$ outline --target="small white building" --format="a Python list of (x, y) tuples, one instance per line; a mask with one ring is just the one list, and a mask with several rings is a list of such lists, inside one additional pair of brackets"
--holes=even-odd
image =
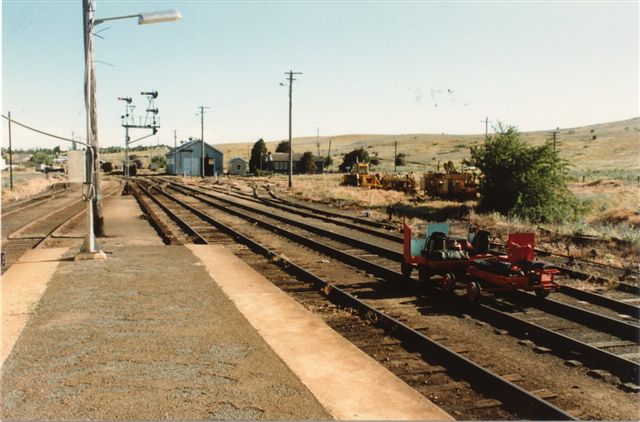
[(229, 165), (228, 173), (231, 175), (236, 175), (245, 176), (247, 172), (248, 166), (247, 161), (239, 157), (237, 157), (230, 160)]

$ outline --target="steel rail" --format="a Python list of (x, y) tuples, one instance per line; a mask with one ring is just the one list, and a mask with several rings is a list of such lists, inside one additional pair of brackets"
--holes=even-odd
[[(544, 307), (546, 311), (572, 321), (577, 322), (588, 327), (616, 335), (628, 340), (637, 341), (639, 333), (638, 327), (609, 317), (558, 302), (553, 301), (549, 299), (542, 301), (530, 299), (534, 296), (523, 292), (514, 291), (515, 295), (521, 299), (525, 300), (528, 304), (539, 308)], [(398, 262), (402, 259), (402, 253), (394, 251), (313, 226), (260, 210), (222, 198), (211, 196), (212, 199), (226, 203), (239, 208), (267, 216), (274, 219), (333, 239), (380, 255)], [(374, 274), (383, 277), (388, 277), (389, 268), (383, 267), (385, 271), (376, 268), (376, 272), (370, 271)], [(245, 219), (250, 218), (257, 224), (270, 224), (260, 220), (241, 214), (235, 214)], [(192, 195), (195, 198), (209, 205), (220, 207), (207, 199)], [(341, 256), (334, 248), (327, 253), (334, 257)], [(317, 246), (309, 245), (314, 249), (329, 247), (313, 241)], [(394, 272), (393, 277), (396, 278), (403, 275)], [(230, 208), (220, 208), (230, 213)], [(355, 263), (363, 268), (364, 264)], [(169, 183), (170, 187), (178, 185)], [(306, 243), (311, 241), (305, 238)], [(351, 260), (355, 257), (350, 254)], [(361, 260), (370, 264), (368, 261)]]
[[(353, 266), (357, 267), (372, 274), (390, 280), (401, 282), (404, 278), (401, 273), (344, 252), (313, 240), (309, 238), (289, 231), (259, 219), (250, 216), (203, 198), (199, 198), (189, 195), (208, 205), (212, 206), (224, 212), (258, 225), (272, 232), (283, 236), (303, 245)], [(195, 213), (199, 212), (198, 210), (185, 204)], [(167, 195), (168, 194), (156, 188), (160, 192)]]
[(622, 314), (628, 315), (636, 319), (640, 319), (640, 306), (634, 305), (600, 295), (595, 293), (582, 290), (566, 285), (562, 285), (560, 292), (580, 300), (585, 300), (591, 303), (611, 309)]
[[(328, 222), (365, 233), (384, 238), (389, 240), (402, 242), (402, 236), (372, 228), (371, 228), (345, 221), (336, 217), (330, 217), (299, 209), (292, 205), (288, 205), (280, 204), (274, 201), (259, 197), (255, 198), (249, 196), (241, 193), (231, 192), (223, 192), (223, 187), (214, 186), (213, 188), (220, 193), (248, 201), (259, 203), (291, 213), (303, 216), (309, 218), (317, 219)], [(206, 196), (215, 197), (214, 195), (189, 186), (172, 182), (188, 190), (200, 193)], [(344, 219), (350, 219), (347, 217), (341, 217)]]
[[(147, 190), (143, 189), (143, 190), (151, 200), (159, 206), (170, 218), (173, 221), (182, 229), (189, 233), (193, 236), (196, 237), (196, 241), (194, 243), (202, 244), (206, 244), (208, 243), (203, 235), (198, 232), (195, 228), (190, 225), (176, 214), (169, 208), (165, 205), (161, 203), (158, 199)], [(147, 185), (147, 188), (151, 188), (153, 185)]]
[[(597, 355), (602, 361), (588, 361), (599, 368), (603, 367), (624, 379), (629, 374), (637, 374), (637, 363), (625, 360), (629, 366), (624, 366), (624, 370), (620, 371), (620, 357), (574, 339), (560, 335), (553, 331), (529, 322), (519, 319), (514, 319), (511, 324), (519, 324), (520, 333), (528, 333), (526, 337), (532, 338), (537, 342), (547, 344), (554, 350), (555, 344), (546, 339), (551, 338), (557, 341), (559, 350), (574, 350), (585, 356)], [(218, 209), (249, 221), (299, 243), (338, 259), (344, 262), (388, 280), (405, 280), (401, 273), (383, 267), (376, 272), (372, 271), (371, 266), (380, 267), (369, 262), (318, 243), (302, 236), (289, 232), (278, 227), (209, 201), (205, 200), (203, 202)], [(493, 312), (498, 318), (505, 314), (486, 305), (478, 305), (484, 309), (484, 316)]]
[(407, 345), (409, 349), (419, 351), (423, 354), (438, 359), (447, 370), (466, 380), (479, 391), (487, 391), (486, 395), (500, 399), (505, 407), (524, 417), (553, 420), (578, 420), (561, 409), (497, 375), (395, 319), (374, 308), (338, 287), (333, 285), (274, 251), (167, 193), (155, 187), (155, 190), (168, 197), (184, 208), (189, 209), (201, 218), (254, 251), (266, 257), (273, 263), (288, 273), (304, 281), (310, 282), (327, 293), (327, 298), (335, 304), (345, 306), (359, 311), (364, 318), (372, 318), (392, 336), (397, 338)]
[(541, 300), (533, 294), (528, 292), (516, 290), (512, 292), (512, 294), (529, 305), (532, 305), (548, 313), (556, 315), (595, 329), (615, 335), (623, 339), (640, 344), (640, 326), (618, 320), (580, 308), (553, 300), (549, 298)]
[[(379, 255), (386, 258), (399, 262), (404, 255), (400, 252), (396, 251), (367, 242), (321, 228), (285, 217), (277, 215), (265, 210), (261, 210), (223, 198), (213, 195), (205, 195), (214, 200), (220, 201), (239, 208), (260, 214), (272, 219), (324, 236)], [(208, 199), (203, 198), (196, 196), (203, 194), (198, 192), (197, 194), (188, 194), (195, 198), (211, 205)], [(181, 186), (170, 183), (169, 185), (175, 189), (179, 190)]]
[(532, 339), (537, 344), (545, 346), (557, 353), (562, 353), (570, 359), (576, 359), (575, 352), (579, 353), (579, 360), (590, 367), (604, 369), (618, 377), (622, 380), (637, 383), (639, 382), (640, 364), (622, 357), (559, 333), (521, 319), (508, 313), (500, 311), (486, 305), (480, 304), (468, 311), (471, 315), (490, 322), (494, 326), (505, 328), (511, 333), (519, 337)]
[(351, 220), (362, 224), (380, 228), (386, 228), (392, 230), (396, 229), (391, 224), (374, 221), (358, 217), (345, 215), (339, 213), (333, 212), (328, 211), (313, 207), (303, 204), (296, 203), (292, 201), (286, 200), (279, 197), (269, 189), (268, 190), (269, 194), (276, 200), (282, 202), (291, 206), (306, 209), (312, 212), (322, 214), (328, 216), (334, 216), (338, 218), (343, 218)]
[[(47, 200), (52, 199), (59, 195), (64, 194), (66, 190), (68, 190), (67, 183), (57, 183), (48, 191), (20, 201), (3, 204), (2, 209), (2, 218), (5, 218), (15, 213), (35, 206)], [(63, 185), (62, 190), (54, 187), (59, 185)]]

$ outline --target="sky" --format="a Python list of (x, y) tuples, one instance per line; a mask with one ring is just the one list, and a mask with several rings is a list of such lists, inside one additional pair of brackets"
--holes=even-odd
[[(285, 71), (303, 72), (293, 84), (293, 136), (335, 136), (343, 134), (484, 133), (484, 119), (516, 126), (522, 131), (564, 128), (639, 117), (639, 2), (315, 2), (118, 1), (96, 0), (96, 18), (119, 16), (177, 8), (184, 18), (177, 22), (138, 26), (136, 19), (106, 22), (96, 27), (95, 50), (100, 146), (124, 146), (124, 132), (120, 119), (125, 105), (117, 97), (132, 96), (137, 113), (148, 105), (139, 92), (157, 90), (161, 130), (142, 144), (173, 144), (174, 129), (179, 140), (200, 136), (199, 106), (208, 106), (204, 118), (204, 140), (212, 144), (288, 138), (288, 89)], [(2, 112), (21, 122), (61, 136), (86, 136), (83, 88), (84, 60), (81, 1), (3, 1), (2, 6)], [(12, 126), (13, 148), (66, 146), (62, 142)], [(7, 146), (7, 124), (3, 119), (2, 145)], [(133, 130), (132, 139), (147, 134), (148, 130)]]

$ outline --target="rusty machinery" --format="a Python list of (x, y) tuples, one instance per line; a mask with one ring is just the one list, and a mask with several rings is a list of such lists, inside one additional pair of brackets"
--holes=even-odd
[(379, 176), (375, 174), (369, 173), (369, 163), (360, 163), (356, 162), (352, 170), (352, 172), (343, 176), (342, 185), (350, 186), (354, 186), (366, 188), (382, 188)]
[(411, 175), (385, 174), (381, 176), (380, 174), (374, 174), (369, 172), (369, 163), (356, 163), (351, 173), (343, 175), (342, 185), (350, 186), (354, 186), (373, 189), (378, 189), (395, 190), (411, 194), (415, 193), (417, 184), (415, 178)]
[(439, 172), (439, 162), (437, 172), (424, 173), (420, 180), (420, 190), (433, 197), (439, 197), (457, 199), (476, 199), (479, 187), (479, 177), (476, 171), (475, 167), (463, 167), (462, 171), (458, 171), (452, 162), (448, 161), (444, 166), (444, 172)]

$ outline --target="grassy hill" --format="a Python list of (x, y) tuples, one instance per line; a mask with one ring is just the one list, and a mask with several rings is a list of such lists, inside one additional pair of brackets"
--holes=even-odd
[[(560, 129), (557, 138), (557, 147), (564, 158), (570, 161), (575, 176), (590, 175), (634, 181), (640, 174), (640, 117), (627, 120), (572, 128)], [(398, 153), (406, 154), (407, 166), (399, 167), (400, 172), (419, 172), (436, 169), (438, 162), (443, 163), (450, 160), (457, 164), (462, 160), (469, 157), (469, 147), (483, 142), (485, 135), (409, 134), (391, 135), (369, 134), (350, 134), (335, 136), (324, 136), (319, 138), (321, 155), (326, 156), (331, 141), (331, 153), (335, 169), (342, 160), (342, 155), (354, 149), (364, 147), (371, 156), (377, 155), (381, 163), (375, 170), (382, 172), (393, 172), (394, 143), (398, 141)], [(214, 144), (216, 148), (223, 152), (226, 161), (234, 157), (248, 158), (253, 142), (237, 143)], [(293, 139), (294, 151), (299, 152), (310, 151), (317, 155), (316, 137), (301, 137)], [(141, 159), (146, 169), (153, 155), (163, 155), (170, 150), (161, 146), (159, 150), (154, 149), (130, 153)], [(550, 131), (523, 132), (522, 136), (532, 144), (541, 144), (550, 138)], [(103, 159), (118, 163), (122, 161), (124, 153), (102, 154)], [(274, 152), (279, 140), (266, 142), (268, 150)]]
[[(469, 157), (469, 147), (483, 142), (484, 135), (411, 134), (391, 135), (370, 134), (351, 134), (353, 135), (323, 136), (319, 138), (321, 155), (325, 157), (331, 140), (331, 155), (334, 161), (334, 168), (342, 161), (342, 155), (356, 148), (363, 147), (372, 155), (377, 154), (381, 161), (378, 171), (393, 171), (394, 143), (398, 141), (398, 153), (405, 153), (408, 166), (397, 169), (401, 171), (422, 171), (435, 168), (438, 162), (453, 161), (458, 164), (462, 159)], [(562, 156), (572, 163), (575, 172), (580, 173), (591, 171), (628, 172), (636, 174), (640, 169), (640, 117), (627, 120), (572, 128), (561, 128), (557, 137), (557, 147), (561, 152)], [(236, 157), (246, 158), (253, 143), (229, 143), (214, 145), (225, 154), (225, 159)], [(293, 138), (293, 149), (297, 152), (310, 151), (317, 155), (316, 137)], [(550, 131), (523, 132), (524, 138), (533, 144), (542, 144), (549, 138)], [(279, 140), (267, 142), (268, 151), (274, 151)]]

